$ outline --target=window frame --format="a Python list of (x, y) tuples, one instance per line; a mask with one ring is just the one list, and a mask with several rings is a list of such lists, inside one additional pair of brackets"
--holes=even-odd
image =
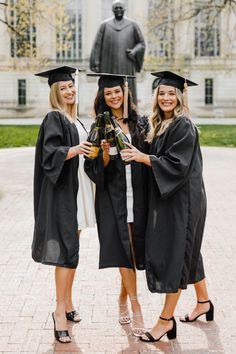
[(27, 84), (26, 79), (18, 79), (18, 106), (22, 107), (27, 105)]
[(214, 79), (212, 78), (205, 78), (205, 105), (213, 105), (214, 103)]

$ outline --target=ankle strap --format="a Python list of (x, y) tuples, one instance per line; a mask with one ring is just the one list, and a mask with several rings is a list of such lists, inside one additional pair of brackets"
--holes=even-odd
[(166, 321), (170, 321), (174, 319), (174, 317), (168, 318), (169, 319), (159, 316), (160, 319)]
[(197, 301), (197, 303), (204, 304), (205, 303), (209, 303), (210, 301), (211, 300), (208, 300), (204, 301)]
[(130, 296), (130, 301), (137, 301), (138, 300), (138, 296), (132, 296), (131, 298)]

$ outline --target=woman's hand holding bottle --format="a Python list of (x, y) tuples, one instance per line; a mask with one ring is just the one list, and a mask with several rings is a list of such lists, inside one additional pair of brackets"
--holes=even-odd
[(107, 140), (103, 139), (101, 142), (101, 147), (103, 151), (103, 162), (105, 167), (107, 166), (110, 160), (109, 152), (110, 148), (110, 144)]
[(129, 162), (130, 161), (134, 161), (146, 164), (146, 165), (151, 166), (150, 159), (149, 155), (146, 154), (140, 151), (135, 147), (132, 144), (125, 142), (125, 145), (127, 145), (127, 149), (122, 150), (123, 158), (124, 156), (125, 161)]
[(85, 141), (81, 142), (78, 146), (77, 144), (78, 151), (78, 154), (81, 154), (87, 157), (89, 157), (93, 152), (93, 150), (92, 143), (87, 141)]

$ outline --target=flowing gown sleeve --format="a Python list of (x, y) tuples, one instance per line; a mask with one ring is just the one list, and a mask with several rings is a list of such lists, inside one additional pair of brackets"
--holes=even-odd
[(60, 117), (58, 112), (49, 112), (45, 119), (44, 123), (40, 129), (39, 138), (42, 142), (42, 148), (41, 165), (44, 171), (46, 176), (50, 179), (52, 183), (56, 184), (59, 177), (67, 156), (70, 146), (63, 146), (63, 128)]
[[(150, 158), (154, 178), (159, 190), (161, 198), (165, 199), (169, 197), (183, 186), (191, 170), (191, 166), (193, 163), (198, 136), (196, 128), (188, 118), (180, 118), (170, 129), (166, 138), (164, 153), (160, 156), (151, 155)], [(163, 134), (167, 134), (167, 130), (166, 132)]]

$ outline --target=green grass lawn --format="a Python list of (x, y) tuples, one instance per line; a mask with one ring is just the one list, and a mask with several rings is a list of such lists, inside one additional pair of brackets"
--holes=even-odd
[(37, 126), (10, 126), (0, 125), (0, 148), (20, 147), (25, 146), (34, 146), (36, 142), (39, 128), (38, 124)]
[[(0, 125), (0, 148), (16, 147), (27, 146), (34, 146), (38, 135), (39, 126), (8, 126)], [(236, 125), (198, 125), (200, 132), (200, 141), (202, 146), (217, 146), (232, 147), (236, 147)]]
[(236, 147), (236, 125), (198, 125), (198, 127), (200, 131), (200, 142), (202, 146), (215, 146), (232, 147)]

